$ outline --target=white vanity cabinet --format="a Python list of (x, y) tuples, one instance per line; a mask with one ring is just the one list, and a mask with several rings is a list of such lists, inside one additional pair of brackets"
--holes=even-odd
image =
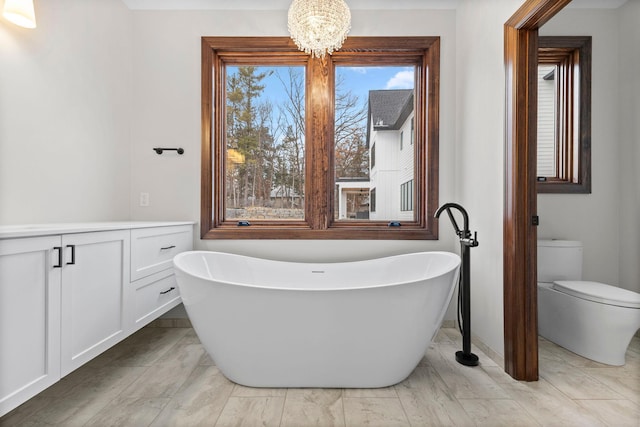
[(62, 256), (60, 235), (20, 239), (0, 240), (0, 416), (17, 406), (59, 380), (60, 376), (60, 308), (61, 270), (53, 267), (58, 264), (58, 255)]
[(177, 253), (192, 249), (193, 223), (104, 223), (67, 226), (0, 227), (0, 417), (46, 388), (181, 302), (173, 272), (172, 259)]
[(127, 331), (126, 315), (132, 298), (126, 294), (129, 292), (130, 234), (129, 230), (110, 231), (62, 235), (62, 246), (64, 253), (62, 267), (61, 308), (61, 377), (66, 375), (124, 338)]
[(193, 246), (193, 225), (181, 225), (179, 226), (136, 229), (131, 231), (131, 284), (134, 289), (133, 320), (133, 331), (137, 330), (167, 311), (181, 303), (177, 284), (173, 272), (173, 257), (179, 253), (190, 250)]

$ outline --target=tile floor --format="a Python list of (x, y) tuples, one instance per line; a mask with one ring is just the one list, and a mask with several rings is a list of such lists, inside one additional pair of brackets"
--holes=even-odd
[(156, 328), (146, 327), (0, 419), (0, 426), (242, 426), (378, 426), (382, 427), (405, 426), (640, 426), (640, 338), (635, 337), (627, 353), (627, 364), (623, 367), (611, 367), (581, 358), (543, 339), (540, 346), (540, 381), (527, 383), (513, 380), (495, 363), (474, 346), (473, 352), (480, 357), (481, 365), (472, 369), (456, 364), (453, 355), (461, 347), (457, 329), (443, 328), (420, 364), (407, 380), (392, 387), (381, 389), (257, 389), (238, 386), (225, 379), (205, 352), (191, 328)]

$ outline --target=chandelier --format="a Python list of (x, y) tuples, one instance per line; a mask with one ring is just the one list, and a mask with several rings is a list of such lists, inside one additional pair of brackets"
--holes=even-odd
[(341, 47), (351, 27), (351, 15), (348, 7), (344, 0), (293, 0), (288, 10), (288, 29), (291, 37), (299, 49), (317, 58), (323, 57), (326, 53), (330, 54)]

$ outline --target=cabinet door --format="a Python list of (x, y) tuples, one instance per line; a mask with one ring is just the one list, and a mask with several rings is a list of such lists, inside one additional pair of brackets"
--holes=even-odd
[(62, 377), (118, 342), (125, 337), (126, 331), (125, 314), (127, 310), (126, 304), (131, 301), (131, 296), (126, 294), (129, 290), (129, 231), (100, 232), (64, 235), (62, 239), (62, 245), (65, 251), (64, 264), (62, 271), (62, 318), (61, 339)]
[(58, 265), (58, 256), (60, 252), (61, 240), (60, 236), (0, 240), (0, 417), (60, 379), (60, 289), (61, 269), (53, 267)]

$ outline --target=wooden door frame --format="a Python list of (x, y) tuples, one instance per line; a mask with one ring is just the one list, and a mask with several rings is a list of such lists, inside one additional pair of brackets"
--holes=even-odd
[(536, 169), (537, 129), (537, 69), (538, 29), (572, 0), (527, 0), (504, 25), (504, 43), (506, 82), (505, 127), (505, 179), (503, 236), (504, 366), (506, 372), (517, 380), (538, 381), (537, 277), (537, 232), (534, 223), (537, 213)]

